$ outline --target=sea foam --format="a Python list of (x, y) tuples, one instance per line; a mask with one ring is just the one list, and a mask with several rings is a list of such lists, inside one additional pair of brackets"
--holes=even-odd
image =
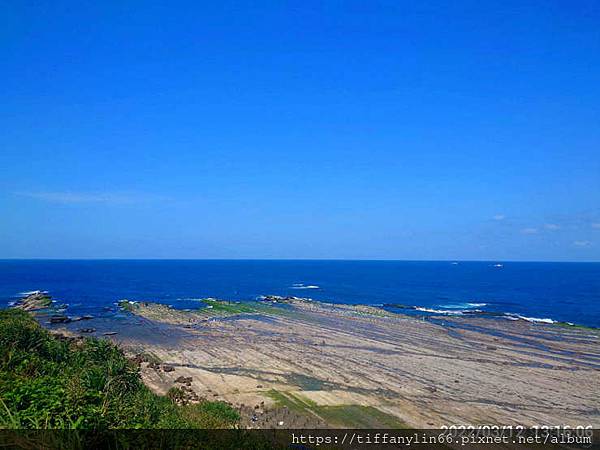
[(542, 318), (528, 317), (517, 314), (511, 313), (505, 313), (506, 318), (510, 320), (522, 320), (534, 323), (541, 323), (552, 324), (557, 323), (557, 321), (550, 318)]
[(429, 308), (421, 307), (415, 307), (415, 310), (431, 313), (440, 314), (457, 315), (461, 315), (465, 312), (462, 310), (446, 310)]

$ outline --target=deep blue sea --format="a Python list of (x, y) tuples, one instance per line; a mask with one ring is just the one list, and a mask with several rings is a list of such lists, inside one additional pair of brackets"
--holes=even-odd
[(121, 299), (158, 301), (179, 308), (188, 308), (200, 304), (199, 299), (209, 297), (233, 300), (252, 300), (262, 295), (295, 296), (340, 303), (380, 305), (385, 304), (401, 304), (416, 308), (404, 308), (402, 312), (413, 314), (471, 314), (477, 311), (501, 314), (502, 319), (526, 318), (532, 320), (544, 319), (600, 327), (600, 263), (453, 262), (368, 261), (177, 260), (0, 260), (0, 306), (6, 306), (26, 291), (47, 290), (57, 302), (69, 304), (69, 312), (75, 314), (93, 314)]

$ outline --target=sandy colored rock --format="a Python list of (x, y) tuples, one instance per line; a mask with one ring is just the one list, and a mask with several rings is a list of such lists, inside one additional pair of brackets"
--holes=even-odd
[[(277, 311), (248, 313), (201, 322), (197, 312), (193, 312), (193, 322), (203, 324), (187, 330), (176, 344), (148, 343), (148, 339), (127, 339), (123, 344), (150, 352), (175, 369), (170, 384), (178, 377), (192, 377), (191, 387), (201, 396), (212, 396), (233, 403), (274, 406), (273, 392), (287, 393), (307, 404), (307, 410), (318, 414), (319, 408), (337, 405), (360, 405), (374, 408), (394, 416), (407, 425), (419, 428), (454, 424), (551, 425), (559, 424), (600, 426), (600, 352), (600, 334), (598, 330), (514, 321), (477, 318), (444, 317), (425, 320), (395, 314), (372, 307), (339, 306), (299, 301)], [(170, 376), (144, 373), (145, 381), (159, 393), (169, 384), (155, 378)], [(158, 320), (152, 304), (136, 309), (136, 314)], [(181, 330), (182, 323), (168, 316), (165, 322)], [(190, 323), (179, 312), (173, 313), (181, 322)]]

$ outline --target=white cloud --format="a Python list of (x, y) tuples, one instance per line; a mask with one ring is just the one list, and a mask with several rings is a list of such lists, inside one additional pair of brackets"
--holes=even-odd
[(592, 242), (588, 240), (578, 240), (573, 242), (573, 245), (577, 247), (588, 247), (592, 245)]
[(525, 228), (521, 230), (521, 233), (524, 234), (530, 235), (537, 234), (539, 229), (531, 227), (529, 228)]
[(120, 204), (129, 204), (138, 203), (161, 200), (165, 200), (166, 197), (157, 196), (142, 194), (120, 193), (95, 193), (73, 192), (19, 192), (18, 195), (52, 203), (73, 204), (84, 204), (88, 203), (109, 204), (115, 205)]
[(500, 221), (505, 219), (507, 217), (503, 214), (497, 214), (492, 217), (492, 218), (497, 221)]
[(545, 224), (544, 227), (549, 230), (554, 230), (552, 231), (559, 230), (561, 228), (560, 226), (556, 224), (548, 223), (549, 224)]

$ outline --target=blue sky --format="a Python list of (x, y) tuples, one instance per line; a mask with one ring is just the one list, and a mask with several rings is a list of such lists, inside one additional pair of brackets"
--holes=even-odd
[(395, 1), (201, 2), (9, 1), (0, 4), (0, 258), (339, 258), (382, 259), (600, 260), (600, 4), (596, 1), (401, 2)]

